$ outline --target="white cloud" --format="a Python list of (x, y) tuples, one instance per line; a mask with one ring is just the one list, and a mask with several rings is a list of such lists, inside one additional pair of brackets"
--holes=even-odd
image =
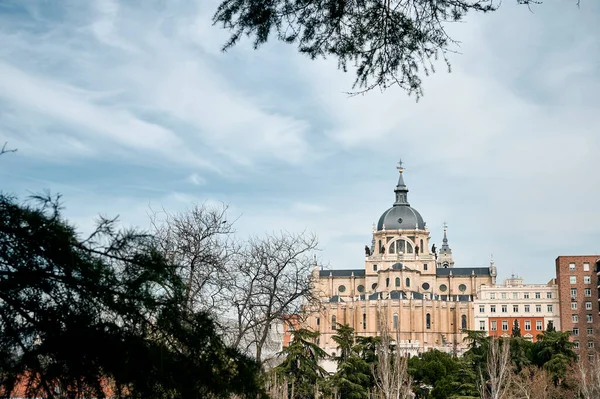
[(189, 175), (187, 181), (196, 186), (198, 186), (206, 184), (206, 179), (195, 173)]
[[(35, 47), (30, 33), (3, 35), (5, 45), (10, 47), (0, 59), (0, 95), (18, 106), (19, 115), (32, 115), (43, 121), (53, 120), (69, 128), (63, 134), (95, 141), (97, 145), (127, 147), (129, 151), (152, 151), (155, 156), (191, 166), (201, 166), (222, 172), (230, 167), (230, 163), (246, 166), (272, 159), (285, 163), (298, 163), (310, 157), (306, 133), (311, 126), (305, 121), (276, 110), (275, 104), (255, 102), (252, 96), (227, 83), (216, 66), (226, 55), (202, 57), (202, 52), (192, 46), (190, 32), (201, 23), (210, 26), (210, 14), (201, 13), (199, 8), (172, 4), (161, 10), (128, 6), (115, 2), (96, 1), (90, 11), (82, 4), (74, 8), (73, 17), (64, 24), (47, 24), (50, 34), (37, 38)], [(50, 59), (77, 68), (74, 75), (53, 74), (47, 71), (30, 72), (39, 66), (29, 61)], [(64, 45), (70, 51), (56, 51), (56, 40), (64, 40)], [(223, 32), (214, 27), (213, 32)], [(188, 15), (179, 12), (193, 12)]]
[(327, 208), (321, 205), (301, 202), (296, 202), (292, 204), (292, 210), (295, 211), (307, 213), (319, 213), (323, 212), (327, 210)]

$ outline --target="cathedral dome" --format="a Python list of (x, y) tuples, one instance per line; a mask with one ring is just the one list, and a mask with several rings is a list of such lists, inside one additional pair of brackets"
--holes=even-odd
[(420, 213), (410, 206), (407, 200), (408, 189), (405, 184), (403, 178), (403, 171), (402, 162), (400, 161), (397, 168), (400, 174), (397, 186), (394, 190), (396, 200), (391, 208), (385, 211), (381, 216), (377, 224), (377, 230), (380, 231), (384, 229), (389, 230), (415, 230), (413, 229), (425, 230), (425, 223)]
[(412, 230), (417, 228), (420, 230), (425, 230), (425, 223), (419, 212), (410, 206), (406, 205), (407, 206), (394, 206), (385, 211), (381, 216), (377, 224), (377, 231), (383, 230), (384, 226), (386, 230)]

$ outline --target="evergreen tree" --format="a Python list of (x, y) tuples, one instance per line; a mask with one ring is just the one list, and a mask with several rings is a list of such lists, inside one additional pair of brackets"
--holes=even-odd
[(551, 331), (538, 335), (538, 341), (533, 345), (532, 352), (532, 359), (539, 367), (543, 367), (550, 373), (555, 385), (561, 385), (565, 379), (569, 368), (577, 357), (572, 349), (575, 344), (569, 340), (570, 332)]
[(319, 332), (315, 332), (305, 329), (293, 330), (293, 338), (289, 346), (283, 349), (282, 354), (286, 356), (283, 362), (277, 366), (276, 371), (280, 376), (289, 380), (290, 392), (290, 399), (312, 399), (315, 395), (315, 385), (321, 381), (327, 373), (319, 364), (319, 361), (327, 357), (326, 353), (313, 341), (319, 336)]
[(337, 371), (331, 381), (335, 389), (338, 393), (340, 399), (367, 399), (371, 385), (372, 377), (369, 364), (362, 358), (358, 352), (358, 348), (355, 344), (355, 333), (354, 329), (347, 325), (338, 324), (337, 329), (337, 334), (332, 337), (338, 346), (339, 356), (334, 357), (338, 364)]
[(521, 337), (521, 332), (518, 320), (515, 319), (513, 324), (511, 337), (515, 338), (516, 337)]
[(518, 337), (514, 337), (509, 340), (510, 350), (511, 362), (514, 367), (516, 373), (518, 373), (532, 363), (531, 358), (531, 353), (533, 345), (530, 341), (519, 336)]
[[(422, 94), (422, 82), (421, 77), (435, 71), (434, 62), (441, 58), (450, 67), (447, 55), (456, 44), (446, 33), (446, 23), (462, 21), (469, 12), (487, 13), (498, 8), (493, 0), (398, 0), (384, 1), (374, 0), (352, 1), (326, 0), (276, 0), (266, 1), (244, 0), (222, 0), (213, 18), (213, 22), (233, 32), (224, 49), (232, 48), (243, 36), (251, 37), (255, 49), (274, 37), (286, 43), (295, 43), (299, 51), (312, 59), (330, 56), (337, 60), (338, 67), (345, 72), (348, 67), (356, 66), (356, 77), (353, 88), (363, 92), (376, 88), (383, 89), (396, 85), (418, 96)], [(520, 4), (536, 4), (538, 0), (516, 0)]]
[(212, 320), (205, 313), (196, 313), (184, 306), (184, 286), (172, 267), (156, 252), (153, 237), (131, 230), (117, 230), (114, 220), (101, 219), (97, 230), (88, 239), (81, 239), (73, 228), (62, 216), (59, 198), (35, 197), (29, 205), (20, 204), (15, 197), (0, 194), (0, 396), (8, 397), (17, 385), (26, 387), (25, 397), (63, 398), (82, 397), (103, 398), (107, 396), (151, 399), (158, 398), (202, 398), (233, 393), (255, 397), (259, 393), (256, 363), (227, 347), (216, 333)]

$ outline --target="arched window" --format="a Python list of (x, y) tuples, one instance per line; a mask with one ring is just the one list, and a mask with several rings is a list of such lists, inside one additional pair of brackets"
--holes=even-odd
[(337, 320), (335, 315), (334, 314), (331, 318), (331, 326), (332, 330), (337, 330)]
[(467, 319), (466, 315), (462, 315), (461, 318), (461, 326), (463, 330), (466, 330), (467, 328)]
[(396, 287), (400, 287), (400, 279), (401, 278), (397, 277), (395, 279), (395, 285)]
[(430, 329), (431, 327), (431, 316), (428, 312), (426, 315), (426, 329)]
[(420, 243), (420, 252), (423, 253), (425, 252), (425, 249), (423, 240), (421, 238)]
[(410, 287), (410, 278), (407, 277), (405, 281), (405, 285), (406, 287)]
[(366, 330), (367, 328), (367, 317), (366, 313), (363, 313), (363, 329)]
[(394, 329), (398, 329), (398, 315), (399, 314), (395, 313), (393, 315), (393, 327)]
[(406, 253), (410, 254), (414, 253), (414, 249), (412, 244), (409, 242), (403, 239), (398, 239), (390, 244), (389, 249), (389, 253), (391, 254), (395, 253), (402, 254)]
[(390, 278), (386, 278), (386, 287), (389, 287), (390, 282)]

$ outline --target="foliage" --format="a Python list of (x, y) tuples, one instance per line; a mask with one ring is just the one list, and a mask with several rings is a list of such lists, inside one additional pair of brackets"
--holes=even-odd
[[(222, 0), (213, 18), (213, 23), (221, 25), (232, 32), (231, 37), (224, 46), (225, 50), (231, 48), (245, 35), (252, 38), (254, 48), (258, 48), (274, 36), (283, 42), (296, 44), (299, 52), (313, 59), (330, 56), (337, 60), (339, 68), (345, 71), (350, 67), (356, 66), (356, 77), (352, 89), (364, 92), (377, 87), (383, 90), (395, 84), (418, 97), (422, 95), (422, 76), (435, 71), (434, 64), (441, 57), (450, 69), (448, 53), (454, 52), (458, 44), (445, 32), (448, 24), (462, 21), (470, 11), (486, 13), (495, 10), (498, 4), (493, 0), (278, 0), (265, 1), (245, 0)], [(534, 4), (537, 0), (516, 0), (521, 4)]]
[[(398, 358), (394, 350), (384, 350), (384, 347), (394, 347), (388, 333), (379, 337), (357, 337), (354, 330), (347, 325), (338, 324), (336, 334), (332, 337), (337, 346), (338, 371), (328, 380), (328, 391), (336, 398), (366, 399), (372, 393), (384, 398), (405, 394), (396, 389), (398, 382), (411, 389), (418, 398), (518, 398), (522, 397), (543, 399), (572, 397), (578, 389), (595, 392), (600, 361), (575, 371), (573, 361), (574, 355), (568, 333), (548, 331), (538, 337), (538, 341), (533, 343), (522, 337), (496, 339), (486, 336), (484, 331), (466, 331), (469, 350), (461, 357), (434, 350), (409, 358), (407, 365), (409, 378), (395, 379), (396, 375), (405, 373), (402, 363), (394, 363)], [(297, 353), (312, 353), (307, 350), (317, 337), (315, 332), (301, 345), (299, 340), (286, 349), (287, 357), (281, 368), (285, 370), (295, 370), (288, 373), (297, 381), (314, 381), (321, 372), (313, 356), (303, 360)], [(307, 397), (315, 392), (309, 387), (304, 387), (295, 397), (305, 397), (300, 392), (306, 392)], [(293, 363), (303, 365), (294, 369)]]
[(190, 312), (184, 305), (185, 286), (175, 271), (157, 251), (152, 237), (132, 230), (117, 230), (115, 219), (101, 219), (95, 232), (85, 240), (80, 239), (75, 230), (62, 216), (59, 198), (37, 197), (29, 204), (22, 204), (14, 197), (0, 194), (0, 396), (8, 397), (16, 386), (25, 386), (27, 397), (61, 398), (66, 397), (104, 397), (108, 394), (118, 397), (142, 398), (205, 398), (233, 393), (255, 396), (260, 392), (257, 379), (257, 364), (225, 345), (215, 332), (214, 323), (205, 313)]
[(511, 361), (515, 369), (515, 372), (520, 372), (524, 368), (530, 365), (532, 362), (531, 356), (533, 348), (533, 344), (528, 340), (519, 336), (509, 339)]
[(275, 371), (284, 378), (288, 379), (293, 387), (291, 390), (293, 393), (290, 399), (305, 399), (314, 398), (315, 385), (323, 380), (327, 373), (319, 364), (320, 360), (326, 358), (327, 354), (314, 342), (318, 337), (320, 333), (304, 329), (293, 330), (293, 338), (289, 346), (285, 347), (282, 352), (285, 357), (282, 363), (276, 367)]
[(336, 390), (339, 394), (340, 399), (366, 399), (371, 385), (371, 375), (370, 366), (360, 354), (358, 351), (359, 347), (355, 345), (355, 330), (347, 325), (338, 324), (337, 333), (331, 338), (338, 344), (339, 356), (334, 357), (338, 364), (337, 371), (332, 378), (331, 381)]
[(478, 394), (476, 384), (476, 375), (471, 369), (469, 361), (465, 358), (456, 358), (447, 353), (434, 350), (429, 352), (423, 353), (421, 357), (414, 357), (409, 360), (409, 370), (414, 379), (415, 391), (425, 398), (448, 398), (454, 395), (467, 396), (473, 396)]
[(538, 341), (533, 345), (532, 354), (532, 362), (538, 365), (538, 367), (544, 367), (550, 374), (555, 384), (558, 385), (562, 383), (566, 377), (568, 370), (572, 363), (576, 359), (576, 355), (572, 349), (574, 345), (569, 339), (571, 332), (550, 331), (538, 336)]
[(511, 336), (512, 338), (521, 337), (521, 331), (518, 320), (515, 319), (513, 324)]

